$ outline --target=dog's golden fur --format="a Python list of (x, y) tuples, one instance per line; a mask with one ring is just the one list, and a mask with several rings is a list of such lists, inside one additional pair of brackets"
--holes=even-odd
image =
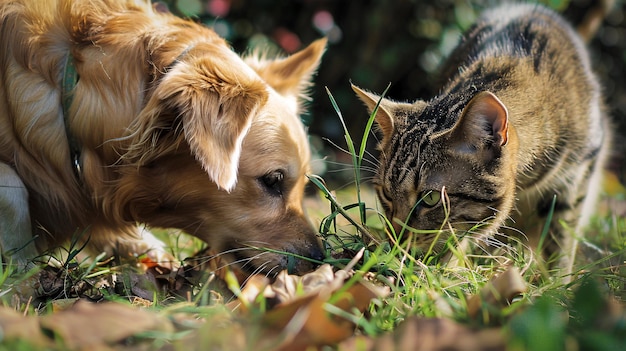
[[(324, 39), (289, 57), (275, 60), (239, 57), (210, 28), (154, 10), (149, 1), (115, 0), (0, 0), (0, 8), (0, 158), (0, 243), (4, 252), (9, 252), (22, 264), (42, 250), (66, 242), (73, 234), (87, 232), (91, 251), (110, 250), (115, 247), (127, 252), (139, 248), (137, 222), (156, 227), (179, 228), (207, 242), (215, 251), (226, 252), (230, 262), (240, 260), (244, 269), (274, 273), (286, 266), (287, 257), (269, 252), (260, 254), (249, 247), (265, 247), (320, 259), (320, 244), (303, 213), (302, 200), (310, 156), (307, 138), (299, 117), (300, 101), (325, 48)], [(68, 114), (63, 116), (60, 88), (67, 54), (72, 54), (79, 77)], [(73, 170), (68, 139), (73, 137), (80, 145), (80, 175)], [(303, 261), (296, 267), (303, 271), (310, 266)], [(64, 117), (68, 121), (71, 136), (66, 135)]]

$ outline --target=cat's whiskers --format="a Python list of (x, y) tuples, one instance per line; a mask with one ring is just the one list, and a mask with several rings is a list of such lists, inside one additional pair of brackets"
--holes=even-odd
[(378, 158), (378, 157), (366, 149), (365, 152), (364, 156), (368, 156), (367, 157), (362, 158), (373, 166), (377, 168), (380, 166), (380, 162)]

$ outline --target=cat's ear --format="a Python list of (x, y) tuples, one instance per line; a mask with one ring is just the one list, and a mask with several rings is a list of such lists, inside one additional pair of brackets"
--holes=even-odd
[(460, 133), (462, 138), (475, 145), (481, 144), (486, 140), (492, 140), (494, 146), (501, 147), (507, 144), (508, 140), (508, 113), (507, 109), (497, 96), (490, 92), (485, 91), (478, 94), (472, 98), (463, 111), (462, 115), (457, 125), (453, 128), (455, 132)]
[(350, 85), (359, 98), (366, 106), (370, 114), (373, 112), (380, 100), (380, 103), (376, 112), (375, 120), (378, 125), (383, 136), (385, 138), (389, 137), (394, 131), (395, 126), (394, 123), (394, 118), (390, 109), (392, 102), (383, 98), (382, 101), (380, 96), (363, 90), (353, 84)]

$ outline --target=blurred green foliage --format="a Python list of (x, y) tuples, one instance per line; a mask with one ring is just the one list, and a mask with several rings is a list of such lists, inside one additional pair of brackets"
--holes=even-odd
[(609, 351), (626, 349), (626, 319), (617, 302), (607, 297), (602, 284), (590, 277), (586, 277), (576, 289), (572, 300), (564, 296), (567, 289), (550, 291), (550, 293), (539, 297), (527, 310), (515, 316), (510, 322), (508, 327), (511, 338), (509, 347), (513, 350), (522, 350), (545, 351), (586, 350)]
[[(315, 81), (313, 96), (305, 122), (309, 124), (313, 144), (321, 156), (349, 164), (349, 156), (338, 153), (335, 147), (318, 139), (324, 137), (343, 146), (343, 130), (324, 89), (329, 88), (343, 113), (351, 134), (360, 136), (367, 120), (366, 110), (354, 95), (349, 86), (350, 82), (380, 94), (391, 83), (388, 96), (397, 100), (429, 99), (439, 88), (437, 68), (456, 43), (463, 30), (470, 26), (483, 9), (501, 3), (494, 0), (445, 0), (431, 1), (409, 0), (362, 0), (358, 1), (340, 0), (166, 0), (170, 10), (180, 15), (194, 18), (213, 28), (230, 42), (235, 50), (240, 53), (259, 45), (269, 46), (280, 52), (290, 53), (296, 51), (319, 37), (328, 36), (330, 43)], [(618, 0), (615, 8), (608, 17), (591, 44), (594, 66), (601, 78), (610, 111), (622, 135), (626, 135), (626, 87), (624, 83), (626, 55), (626, 26), (624, 19), (625, 4)], [(575, 25), (587, 13), (594, 0), (543, 0), (547, 5), (563, 13)], [(621, 136), (616, 143), (617, 155), (626, 154), (626, 144)], [(329, 181), (336, 175), (342, 179), (340, 172), (324, 175)], [(350, 180), (352, 173), (347, 169), (345, 178)], [(328, 162), (326, 166), (332, 168), (334, 163)], [(615, 162), (616, 167), (621, 167), (621, 162)]]

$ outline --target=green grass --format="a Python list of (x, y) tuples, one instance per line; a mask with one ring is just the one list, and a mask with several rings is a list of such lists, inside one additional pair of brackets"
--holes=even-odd
[[(597, 219), (590, 231), (595, 232), (601, 229), (604, 233), (593, 238), (597, 245), (611, 248), (614, 253), (610, 258), (605, 257), (578, 267), (581, 272), (573, 282), (566, 285), (556, 278), (558, 272), (546, 273), (543, 263), (530, 261), (518, 251), (509, 252), (509, 256), (479, 255), (458, 251), (454, 254), (465, 264), (452, 266), (446, 264), (437, 256), (417, 252), (409, 243), (393, 240), (371, 245), (371, 233), (379, 233), (388, 222), (376, 207), (360, 206), (358, 202), (350, 203), (349, 197), (359, 201), (352, 188), (335, 195), (321, 187), (322, 196), (331, 198), (331, 214), (321, 220), (320, 230), (326, 238), (326, 243), (335, 256), (344, 251), (347, 257), (333, 261), (339, 266), (362, 247), (368, 249), (359, 269), (377, 274), (379, 279), (392, 287), (392, 294), (381, 303), (371, 305), (366, 331), (374, 336), (393, 331), (409, 316), (446, 317), (473, 327), (498, 327), (510, 335), (510, 346), (518, 350), (569, 350), (575, 345), (584, 350), (616, 350), (626, 346), (626, 313), (616, 307), (613, 311), (618, 317), (604, 325), (596, 321), (605, 319), (609, 297), (613, 296), (623, 304), (625, 295), (626, 277), (624, 264), (626, 257), (624, 219)], [(491, 278), (504, 270), (503, 261), (522, 269), (522, 277), (529, 289), (508, 306), (497, 309), (486, 305), (476, 318), (468, 315), (468, 297), (477, 293)], [(356, 218), (366, 218), (365, 223), (354, 224)], [(363, 235), (362, 230), (370, 230), (370, 235)], [(343, 206), (337, 198), (345, 199)]]

